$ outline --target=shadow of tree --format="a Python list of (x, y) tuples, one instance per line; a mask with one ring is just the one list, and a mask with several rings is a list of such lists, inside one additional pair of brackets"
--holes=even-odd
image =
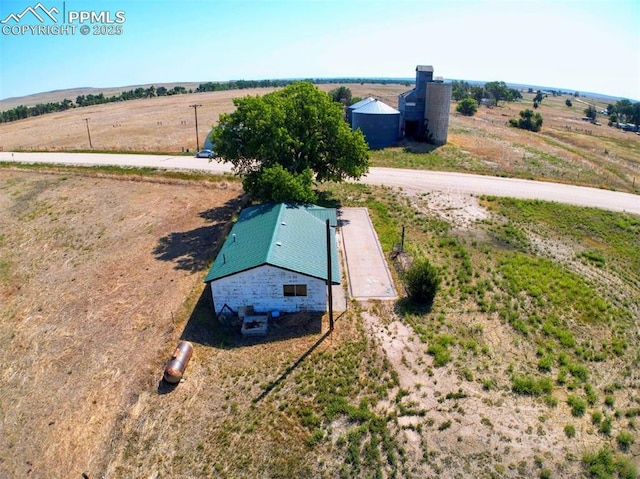
[(316, 205), (328, 208), (332, 208), (339, 209), (342, 205), (340, 198), (335, 197), (331, 192), (325, 191), (318, 191), (318, 201), (316, 201)]
[(176, 263), (175, 269), (184, 270), (193, 272), (202, 271), (209, 267), (215, 253), (220, 245), (225, 233), (234, 214), (238, 212), (247, 201), (245, 197), (239, 197), (227, 201), (224, 205), (204, 211), (198, 215), (211, 225), (199, 227), (193, 230), (184, 232), (174, 232), (164, 237), (160, 238), (153, 252), (157, 259), (164, 261), (172, 261)]

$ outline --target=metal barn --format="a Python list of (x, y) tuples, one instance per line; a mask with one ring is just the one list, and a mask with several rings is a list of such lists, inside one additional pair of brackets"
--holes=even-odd
[(349, 125), (352, 126), (352, 115), (353, 111), (364, 106), (369, 103), (374, 101), (376, 100), (372, 97), (367, 97), (347, 107), (346, 114), (346, 119)]
[(352, 120), (351, 125), (353, 130), (360, 129), (363, 133), (368, 144), (371, 149), (378, 149), (397, 144), (399, 138), (400, 116), (400, 112), (386, 104), (378, 100), (374, 100), (352, 111)]

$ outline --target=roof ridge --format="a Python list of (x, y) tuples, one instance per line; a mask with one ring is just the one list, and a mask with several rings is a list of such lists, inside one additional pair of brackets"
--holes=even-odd
[(265, 257), (265, 262), (272, 265), (273, 263), (271, 259), (273, 250), (276, 244), (275, 240), (277, 231), (278, 231), (278, 227), (281, 223), (281, 218), (284, 210), (287, 206), (282, 202), (276, 203), (275, 207), (278, 208), (278, 212), (277, 216), (269, 241), (269, 246), (267, 252), (266, 259)]

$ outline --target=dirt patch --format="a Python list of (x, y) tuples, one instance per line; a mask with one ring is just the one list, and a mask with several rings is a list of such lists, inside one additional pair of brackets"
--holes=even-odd
[[(456, 474), (464, 471), (474, 477), (534, 477), (536, 470), (532, 460), (534, 456), (545, 462), (551, 462), (561, 456), (578, 458), (582, 450), (596, 447), (599, 441), (588, 428), (578, 428), (577, 436), (571, 443), (567, 442), (563, 428), (566, 417), (566, 408), (550, 409), (539, 400), (518, 398), (507, 392), (508, 388), (502, 385), (491, 391), (484, 390), (482, 384), (463, 380), (453, 368), (433, 368), (433, 358), (426, 353), (427, 344), (422, 343), (410, 327), (397, 320), (384, 324), (374, 315), (364, 311), (363, 317), (369, 333), (377, 340), (399, 377), (400, 391), (393, 391), (396, 401), (390, 400), (384, 413), (392, 413), (399, 403), (402, 412), (397, 422), (395, 433), (398, 440), (407, 453), (407, 467), (415, 477), (463, 477)], [(499, 321), (489, 321), (484, 333), (488, 344), (496, 343), (496, 350), (510, 351), (513, 360), (517, 359), (518, 354), (516, 345), (508, 346), (511, 339)], [(579, 461), (567, 462), (562, 473), (569, 477), (580, 473)]]
[(200, 286), (205, 271), (229, 220), (241, 205), (241, 190), (237, 183), (189, 184), (185, 182), (153, 183), (149, 182), (0, 170), (0, 333), (2, 370), (0, 384), (3, 392), (0, 402), (0, 477), (79, 477), (83, 472), (93, 477), (104, 469), (114, 428), (151, 378), (156, 378), (181, 331), (176, 331), (176, 323), (184, 314), (185, 302)]
[(460, 192), (451, 192), (433, 191), (425, 194), (423, 197), (426, 201), (426, 205), (428, 210), (436, 214), (442, 219), (450, 223), (455, 229), (469, 229), (474, 223), (487, 219), (489, 215), (485, 208), (481, 205), (476, 197), (468, 194), (464, 194)]

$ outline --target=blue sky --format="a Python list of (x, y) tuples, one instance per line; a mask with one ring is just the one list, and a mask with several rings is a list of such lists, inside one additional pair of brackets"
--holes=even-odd
[[(149, 83), (251, 79), (349, 77), (413, 77), (416, 64), (434, 65), (435, 75), (450, 79), (479, 80), (529, 84), (600, 93), (640, 100), (640, 0), (625, 0), (253, 0), (168, 1), (142, 0), (1, 0), (0, 21), (40, 3), (46, 10), (57, 9), (58, 25), (76, 25), (75, 33), (67, 35), (15, 34), (24, 25), (54, 25), (50, 18), (41, 23), (29, 12), (19, 22), (9, 17), (0, 34), (0, 99), (74, 87), (115, 87)], [(120, 35), (92, 35), (99, 23), (68, 23), (68, 13), (81, 11), (108, 12), (112, 21), (118, 11), (124, 12)], [(82, 25), (90, 26), (90, 34), (84, 36), (79, 30)], [(115, 32), (116, 23), (105, 26)]]

